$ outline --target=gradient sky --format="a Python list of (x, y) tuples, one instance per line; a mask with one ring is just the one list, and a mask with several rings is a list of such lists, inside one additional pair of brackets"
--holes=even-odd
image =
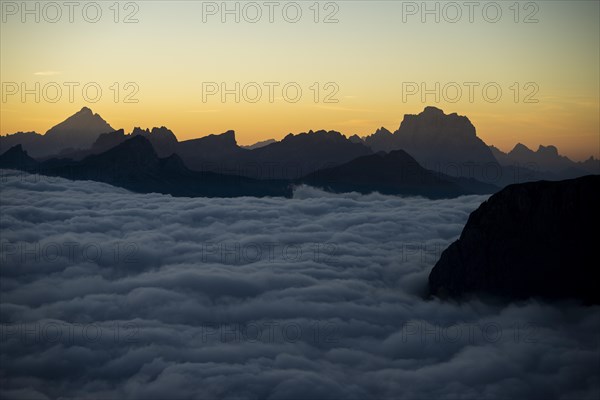
[[(220, 11), (203, 19), (203, 10), (211, 2), (189, 1), (151, 1), (119, 2), (119, 23), (114, 23), (113, 1), (98, 1), (103, 14), (96, 24), (83, 19), (82, 7), (88, 6), (87, 18), (95, 18), (94, 7), (81, 1), (69, 23), (68, 7), (61, 6), (62, 17), (52, 24), (57, 11), (39, 2), (40, 22), (31, 14), (22, 23), (21, 2), (2, 1), (0, 60), (2, 92), (0, 134), (34, 130), (41, 133), (86, 105), (116, 128), (167, 126), (182, 140), (235, 129), (240, 145), (314, 129), (329, 129), (366, 136), (382, 125), (393, 131), (397, 129), (405, 113), (418, 113), (428, 104), (469, 117), (483, 140), (507, 151), (519, 141), (535, 149), (540, 144), (556, 144), (561, 152), (576, 160), (600, 155), (600, 10), (598, 1), (558, 1), (518, 2), (519, 22), (515, 22), (514, 1), (498, 2), (503, 14), (495, 24), (485, 20), (495, 18), (495, 9), (486, 2), (477, 2), (471, 23), (468, 8), (458, 1), (463, 16), (455, 24), (446, 20), (454, 18), (457, 10), (440, 1), (440, 22), (436, 24), (434, 15), (407, 15), (414, 4), (421, 9), (422, 2), (382, 1), (353, 1), (319, 2), (319, 23), (314, 23), (313, 1), (298, 1), (303, 15), (296, 24), (283, 19), (282, 7), (288, 5), (288, 18), (294, 18), (294, 7), (280, 1), (270, 24), (267, 6), (260, 0), (262, 17), (256, 24), (245, 21), (241, 3), (239, 24), (231, 14), (223, 24)], [(230, 94), (223, 103), (218, 95), (203, 101), (203, 82), (234, 84), (259, 83), (264, 91), (259, 102), (236, 101)], [(433, 93), (422, 102), (420, 94), (404, 97), (403, 87), (407, 82), (424, 83), (430, 88), (456, 81), (464, 92), (458, 101), (435, 100)], [(54, 103), (28, 94), (23, 103), (20, 94), (9, 95), (11, 82), (33, 88), (37, 81), (50, 97), (55, 97), (52, 81), (62, 87), (62, 97)], [(304, 91), (299, 101), (293, 104), (282, 99), (281, 86), (295, 81)], [(102, 97), (95, 104), (85, 100), (81, 88), (87, 82), (96, 82), (102, 89)], [(503, 90), (499, 102), (486, 102), (481, 87), (493, 81)], [(137, 103), (124, 103), (126, 82), (133, 82), (138, 86)], [(324, 103), (325, 83), (334, 82), (339, 88), (334, 103)], [(263, 82), (280, 82), (272, 104)], [(64, 82), (79, 82), (71, 103)], [(479, 82), (471, 102), (464, 82)], [(337, 8), (337, 23), (322, 23), (323, 18)], [(525, 103), (525, 96), (537, 86), (536, 103)], [(137, 23), (122, 23), (125, 16), (136, 9)], [(318, 81), (320, 88), (320, 99), (316, 104), (311, 86)], [(121, 89), (116, 103), (111, 87), (116, 81)], [(513, 83), (520, 83), (519, 97), (515, 103)], [(537, 23), (523, 23), (533, 11)], [(253, 18), (256, 12), (248, 7), (246, 17)], [(456, 92), (448, 85), (448, 95), (454, 97)], [(32, 10), (37, 2), (26, 2)], [(428, 2), (427, 7), (433, 9), (436, 2)], [(212, 3), (221, 9), (221, 2)]]

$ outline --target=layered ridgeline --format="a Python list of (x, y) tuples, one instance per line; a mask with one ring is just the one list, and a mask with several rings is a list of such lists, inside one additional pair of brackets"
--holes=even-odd
[(597, 239), (600, 222), (600, 175), (592, 175), (575, 179), (553, 182), (542, 181), (511, 185), (492, 196), (471, 214), (459, 238), (444, 251), (429, 276), (429, 286), (432, 296), (462, 298), (473, 295), (493, 296), (511, 301), (535, 296), (550, 299), (579, 299), (586, 303), (600, 304), (600, 269), (597, 263)]
[[(147, 129), (135, 128), (131, 133), (115, 130), (98, 115), (85, 108), (51, 129), (44, 136), (34, 132), (20, 133), (0, 137), (0, 154), (17, 145), (31, 157), (40, 161), (58, 158), (80, 161), (87, 157), (100, 154), (134, 137), (140, 136), (148, 140), (160, 158), (177, 154), (188, 169), (195, 171), (207, 171), (229, 175), (268, 180), (279, 179), (297, 182), (306, 182), (334, 191), (357, 190), (380, 190), (391, 193), (441, 193), (444, 197), (455, 193), (490, 193), (511, 183), (544, 179), (553, 180), (599, 172), (599, 161), (592, 158), (584, 163), (575, 163), (563, 156), (552, 146), (542, 147), (536, 153), (520, 145), (507, 154), (487, 145), (477, 136), (475, 128), (467, 117), (454, 114), (447, 115), (436, 107), (427, 107), (419, 115), (406, 115), (398, 130), (393, 133), (383, 127), (364, 139), (354, 135), (349, 138), (336, 131), (311, 131), (294, 135), (290, 133), (280, 141), (271, 140), (244, 147), (238, 145), (234, 130), (180, 142), (167, 127)], [(365, 176), (354, 172), (357, 164), (345, 165), (365, 156), (372, 156), (359, 161), (369, 173), (368, 182), (360, 182)], [(417, 173), (420, 181), (415, 185), (413, 161), (428, 173)], [(413, 160), (404, 162), (404, 158), (391, 153), (400, 149)], [(373, 156), (380, 151), (389, 153), (389, 157)], [(431, 191), (431, 184), (442, 186)]]
[(0, 137), (0, 152), (3, 152), (16, 145), (20, 144), (33, 158), (40, 158), (58, 155), (63, 152), (70, 152), (79, 149), (87, 149), (91, 147), (98, 138), (100, 134), (115, 131), (99, 114), (94, 114), (90, 108), (83, 107), (80, 111), (69, 117), (64, 121), (51, 128), (43, 135), (33, 132), (20, 132), (10, 135)]
[(126, 133), (121, 129), (116, 131), (97, 114), (93, 114), (87, 107), (50, 129), (44, 136), (34, 132), (20, 132), (12, 135), (0, 136), (0, 154), (19, 144), (31, 157), (41, 160), (52, 158), (67, 158), (79, 161), (90, 155), (99, 154), (136, 136), (141, 136), (149, 140), (159, 157), (166, 157), (176, 153), (190, 169), (197, 171), (209, 171), (262, 179), (296, 179), (322, 168), (341, 164), (358, 157), (373, 153), (364, 143), (354, 143), (337, 131), (311, 131), (295, 135), (290, 134), (280, 141), (271, 140), (251, 146), (243, 147), (237, 144), (235, 132), (231, 130), (221, 134), (214, 134), (191, 140), (179, 141), (171, 130), (165, 127), (146, 129), (135, 127), (131, 133)]
[(17, 169), (48, 176), (56, 176), (74, 180), (92, 180), (106, 183), (140, 193), (161, 193), (175, 196), (198, 197), (280, 196), (291, 197), (292, 189), (289, 182), (273, 180), (258, 180), (244, 177), (206, 172), (193, 171), (187, 168), (179, 156), (175, 154), (162, 158), (158, 156), (149, 140), (141, 135), (136, 135), (102, 153), (89, 155), (81, 160), (74, 160), (66, 158), (58, 158), (39, 162), (29, 156), (19, 144), (0, 156), (0, 168)]
[(493, 146), (489, 146), (478, 137), (475, 128), (467, 117), (460, 116), (455, 113), (447, 115), (441, 110), (434, 107), (426, 107), (424, 111), (417, 115), (406, 115), (399, 128), (393, 133), (382, 127), (372, 134), (362, 139), (373, 151), (390, 151), (402, 149), (409, 153), (425, 168), (453, 176), (472, 178), (504, 187), (509, 184), (543, 179), (552, 180), (572, 178), (589, 174), (600, 174), (600, 161), (592, 158), (584, 162), (574, 162), (566, 157), (559, 155), (555, 146), (541, 146), (536, 153), (519, 143), (508, 155)]
[(98, 154), (90, 154), (79, 160), (68, 158), (52, 158), (40, 162), (30, 157), (21, 145), (16, 145), (0, 156), (0, 168), (24, 170), (33, 173), (77, 180), (93, 180), (107, 183), (141, 193), (155, 192), (180, 196), (226, 197), (243, 196), (292, 196), (294, 186), (306, 184), (334, 192), (358, 192), (362, 193), (379, 192), (384, 194), (424, 196), (430, 198), (447, 198), (470, 194), (494, 192), (498, 188), (475, 181), (443, 176), (424, 169), (408, 154), (400, 150), (389, 153), (381, 153), (360, 157), (336, 167), (322, 169), (297, 179), (256, 179), (238, 175), (222, 174), (210, 171), (194, 171), (189, 169), (178, 154), (173, 153), (166, 157), (159, 157), (149, 139), (142, 135), (125, 135), (120, 131), (115, 134), (103, 137), (125, 137), (124, 141)]
[[(174, 137), (167, 143), (158, 143), (151, 134), (147, 136), (158, 152), (167, 149), (172, 153), (178, 154), (190, 169), (200, 171), (210, 171), (261, 179), (296, 179), (324, 167), (345, 163), (357, 157), (371, 153), (370, 149), (363, 144), (353, 143), (337, 131), (322, 131), (303, 133), (297, 135), (289, 134), (281, 141), (275, 141), (247, 148), (242, 147), (237, 144), (234, 130), (220, 134), (213, 134), (200, 138), (178, 142)], [(103, 135), (112, 141), (126, 140), (126, 136), (122, 132)], [(130, 136), (137, 134), (135, 129)]]
[(422, 167), (416, 160), (403, 150), (396, 150), (388, 153), (382, 152), (357, 158), (347, 163), (337, 166), (316, 171), (302, 178), (298, 182), (321, 188), (325, 190), (339, 193), (348, 192), (370, 193), (375, 192), (392, 195), (419, 195), (431, 198), (444, 198), (470, 194), (485, 194), (497, 191), (497, 187), (471, 179), (453, 177), (433, 172)]
[(507, 167), (519, 165), (523, 167), (533, 169), (537, 168), (539, 171), (543, 171), (548, 179), (566, 179), (579, 176), (586, 174), (600, 174), (600, 160), (591, 157), (583, 162), (574, 162), (567, 157), (560, 155), (557, 148), (551, 145), (547, 146), (540, 145), (535, 152), (519, 142), (510, 152), (505, 153), (493, 146), (489, 146), (494, 156), (500, 165)]

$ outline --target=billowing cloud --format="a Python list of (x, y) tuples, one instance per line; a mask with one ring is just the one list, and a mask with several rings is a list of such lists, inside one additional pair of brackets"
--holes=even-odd
[(459, 304), (423, 299), (428, 273), (444, 248), (458, 236), (469, 215), (486, 197), (472, 196), (438, 201), (377, 195), (333, 195), (307, 187), (298, 188), (293, 199), (259, 198), (217, 199), (181, 198), (152, 194), (135, 194), (103, 184), (33, 176), (3, 171), (0, 195), (1, 215), (0, 391), (3, 398), (235, 398), (298, 399), (313, 398), (354, 399), (377, 398), (597, 398), (600, 391), (597, 336), (600, 326), (600, 308), (567, 303), (548, 304), (534, 300), (501, 306), (472, 301)]

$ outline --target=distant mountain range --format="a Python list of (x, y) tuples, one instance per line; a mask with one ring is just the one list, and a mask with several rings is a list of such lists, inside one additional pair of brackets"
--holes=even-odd
[(316, 171), (299, 180), (301, 183), (322, 188), (326, 190), (340, 193), (353, 191), (361, 193), (377, 192), (392, 195), (420, 195), (432, 198), (454, 197), (462, 195), (492, 193), (499, 189), (495, 186), (464, 178), (456, 178), (426, 170), (416, 160), (403, 150), (396, 150), (389, 153), (379, 152), (375, 154), (363, 156), (341, 165)]
[(30, 157), (20, 144), (0, 155), (0, 168), (22, 170), (43, 175), (62, 177), (75, 180), (93, 180), (107, 183), (141, 193), (152, 192), (191, 197), (283, 196), (291, 197), (294, 186), (305, 184), (336, 192), (354, 192), (367, 193), (376, 191), (384, 194), (417, 195), (432, 198), (444, 198), (477, 193), (492, 193), (499, 188), (474, 181), (443, 176), (424, 169), (408, 154), (400, 150), (388, 154), (383, 152), (360, 157), (336, 167), (319, 170), (299, 179), (255, 179), (237, 175), (221, 174), (209, 171), (191, 171), (176, 153), (163, 158), (158, 156), (150, 140), (143, 135), (127, 136), (126, 140), (99, 154), (91, 154), (80, 160), (69, 158), (55, 158), (39, 161)]
[[(22, 132), (0, 137), (0, 154), (13, 150), (2, 157), (4, 167), (15, 162), (15, 157), (23, 158), (21, 169), (31, 169), (32, 162), (44, 173), (65, 176), (67, 167), (76, 172), (74, 178), (90, 176), (89, 168), (96, 167), (99, 155), (125, 166), (124, 172), (138, 179), (156, 183), (167, 177), (174, 179), (174, 174), (197, 178), (196, 172), (211, 173), (227, 182), (227, 177), (248, 178), (246, 189), (255, 184), (255, 179), (269, 181), (270, 186), (261, 188), (260, 193), (266, 193), (285, 182), (291, 185), (304, 183), (337, 192), (349, 191), (423, 195), (430, 197), (447, 197), (471, 193), (491, 193), (508, 184), (544, 179), (553, 180), (600, 173), (600, 161), (592, 158), (584, 162), (576, 163), (561, 155), (554, 146), (541, 147), (535, 152), (520, 144), (507, 154), (477, 138), (475, 128), (467, 117), (446, 113), (434, 107), (427, 107), (419, 115), (406, 115), (398, 130), (393, 133), (383, 127), (365, 138), (354, 135), (348, 138), (336, 131), (311, 131), (294, 135), (290, 134), (280, 141), (269, 140), (250, 146), (238, 146), (234, 131), (181, 141), (166, 127), (144, 129), (137, 127), (127, 135), (122, 129), (115, 130), (97, 114), (86, 107), (42, 135), (32, 132)], [(146, 145), (131, 145), (142, 141), (134, 138), (142, 138), (152, 148), (154, 156), (144, 152), (146, 158), (154, 160), (145, 175), (120, 161), (109, 151), (119, 149), (121, 156), (129, 151), (148, 150)], [(139, 184), (137, 190), (145, 191), (162, 187), (163, 192), (182, 194), (183, 188), (169, 187), (163, 181), (161, 185)], [(96, 171), (99, 180), (124, 186), (117, 176), (107, 177)], [(163, 168), (179, 164), (177, 171)], [(202, 193), (197, 187), (188, 193)], [(253, 192), (249, 189), (235, 194)]]
[(539, 146), (537, 151), (532, 150), (519, 142), (510, 152), (505, 153), (493, 146), (489, 146), (499, 165), (508, 166), (520, 165), (525, 167), (529, 166), (553, 175), (554, 179), (566, 179), (588, 174), (600, 174), (600, 160), (597, 160), (592, 157), (583, 162), (574, 162), (565, 156), (560, 155), (556, 146)]
[(107, 183), (141, 193), (161, 193), (176, 196), (199, 197), (277, 196), (292, 197), (292, 188), (289, 181), (259, 180), (244, 177), (206, 172), (193, 171), (187, 168), (179, 156), (175, 154), (162, 158), (158, 156), (149, 140), (142, 135), (136, 135), (102, 153), (90, 155), (79, 161), (68, 159), (53, 159), (39, 162), (28, 156), (20, 144), (0, 155), (0, 168), (18, 169), (49, 176), (57, 176), (74, 180), (92, 180)]
[(260, 141), (251, 145), (249, 145), (241, 146), (241, 147), (246, 149), (251, 150), (263, 147), (276, 142), (278, 141), (274, 139), (267, 139), (269, 140)]
[(62, 152), (73, 151), (77, 149), (86, 149), (92, 146), (100, 134), (115, 131), (112, 127), (97, 114), (94, 114), (91, 109), (84, 107), (81, 110), (50, 129), (43, 135), (33, 132), (19, 132), (12, 135), (0, 136), (0, 152), (4, 151), (18, 144), (22, 145), (32, 157), (39, 158), (57, 155)]
[(360, 139), (375, 151), (390, 151), (402, 149), (408, 152), (425, 168), (453, 176), (471, 178), (503, 187), (509, 184), (545, 179), (550, 180), (573, 178), (589, 174), (600, 174), (600, 160), (592, 158), (583, 163), (578, 163), (558, 154), (558, 150), (553, 146), (541, 146), (536, 153), (519, 143), (508, 155), (493, 146), (489, 146), (477, 137), (475, 128), (467, 117), (454, 114), (447, 115), (441, 110), (434, 107), (426, 107), (423, 112), (417, 115), (406, 115), (398, 130), (393, 133), (383, 127), (367, 137)]

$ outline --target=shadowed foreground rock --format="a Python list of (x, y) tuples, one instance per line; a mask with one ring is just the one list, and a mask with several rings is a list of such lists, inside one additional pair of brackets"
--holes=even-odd
[(537, 296), (554, 300), (572, 298), (595, 304), (600, 303), (598, 254), (600, 250), (598, 235), (600, 220), (600, 174), (558, 182), (534, 182), (509, 186), (492, 196), (471, 214), (459, 238), (444, 251), (428, 277), (430, 292), (433, 296), (458, 298), (473, 294), (489, 295), (514, 300)]

